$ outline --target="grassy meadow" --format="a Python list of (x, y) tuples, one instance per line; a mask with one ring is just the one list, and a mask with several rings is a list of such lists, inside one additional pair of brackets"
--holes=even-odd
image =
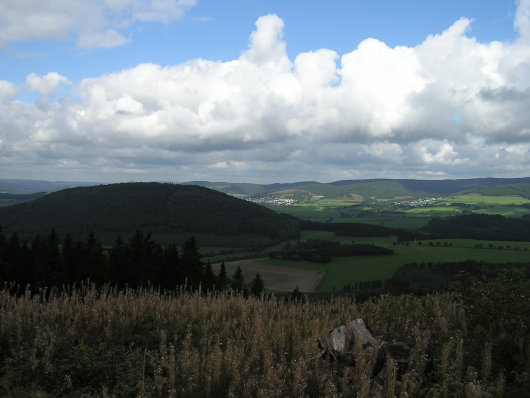
[(421, 198), (404, 197), (398, 197), (391, 199), (378, 199), (370, 198), (366, 200), (347, 198), (325, 198), (314, 201), (303, 201), (287, 206), (270, 205), (269, 207), (281, 213), (286, 213), (307, 220), (325, 222), (357, 222), (381, 225), (400, 228), (419, 228), (427, 224), (431, 217), (450, 217), (468, 212), (484, 214), (498, 214), (508, 217), (514, 217), (518, 218), (530, 214), (530, 199), (516, 195), (495, 196), (491, 195), (467, 194), (433, 198), (419, 205)]
[[(266, 264), (309, 269), (327, 272), (317, 291), (321, 292), (330, 292), (341, 291), (345, 285), (354, 285), (358, 282), (380, 280), (384, 281), (391, 278), (395, 271), (404, 265), (410, 263), (437, 263), (454, 262), (468, 260), (481, 261), (487, 263), (522, 263), (530, 261), (530, 242), (483, 241), (464, 239), (448, 239), (417, 242), (411, 242), (407, 245), (394, 245), (395, 238), (357, 238), (353, 240), (357, 243), (370, 243), (394, 249), (395, 255), (374, 256), (334, 257), (330, 263), (322, 264), (306, 261), (297, 261), (262, 258), (256, 260)], [(318, 239), (337, 240), (343, 243), (351, 243), (352, 239), (345, 237), (335, 237), (332, 232), (316, 231), (305, 231), (302, 235), (302, 239)]]
[[(529, 383), (530, 363), (530, 338), (527, 329), (512, 327), (525, 319), (530, 301), (521, 299), (528, 291), (528, 284), (500, 280), (484, 285), (473, 283), (462, 293), (457, 292), (420, 298), (411, 296), (383, 296), (360, 303), (341, 297), (319, 302), (285, 301), (274, 298), (246, 298), (239, 295), (189, 293), (185, 291), (163, 292), (155, 289), (119, 290), (108, 287), (81, 286), (64, 292), (42, 290), (36, 296), (6, 285), (0, 292), (0, 365), (0, 396), (15, 397), (360, 397), (443, 396), (482, 397), (523, 396)], [(348, 365), (323, 359), (316, 343), (317, 339), (324, 340), (328, 332), (342, 324), (357, 318), (363, 318), (376, 337), (385, 341), (400, 341), (412, 348), (407, 365), (399, 365), (389, 360), (376, 370), (377, 361), (373, 350), (362, 350), (358, 345), (351, 348), (356, 365)], [(499, 295), (508, 296), (508, 301), (499, 302), (494, 298)], [(492, 300), (484, 291), (494, 294)]]

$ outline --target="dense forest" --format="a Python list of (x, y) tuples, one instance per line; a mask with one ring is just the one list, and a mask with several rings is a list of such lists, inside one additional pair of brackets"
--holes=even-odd
[(383, 247), (371, 244), (341, 244), (340, 242), (325, 240), (308, 240), (301, 242), (299, 241), (295, 243), (288, 242), (276, 250), (271, 251), (270, 256), (273, 258), (280, 258), (288, 260), (299, 260), (316, 262), (321, 263), (329, 263), (333, 257), (391, 255), (393, 251)]
[[(100, 286), (108, 283), (119, 288), (129, 287), (133, 288), (156, 286), (162, 289), (174, 290), (183, 286), (193, 291), (200, 286), (205, 291), (216, 289), (223, 290), (230, 288), (236, 291), (245, 291), (246, 287), (240, 270), (231, 278), (227, 277), (223, 262), (217, 275), (214, 275), (210, 262), (202, 262), (197, 241), (193, 236), (186, 240), (180, 248), (175, 245), (162, 245), (138, 229), (126, 242), (119, 236), (110, 248), (104, 248), (92, 232), (85, 239), (75, 240), (68, 234), (61, 240), (54, 229), (44, 236), (35, 235), (30, 243), (20, 241), (16, 232), (8, 238), (0, 231), (0, 283), (13, 283), (23, 286), (29, 285), (35, 291), (45, 288), (70, 286), (88, 281)], [(252, 293), (259, 295), (264, 287), (258, 274), (249, 287)]]
[(52, 226), (60, 236), (69, 233), (76, 239), (85, 237), (91, 231), (107, 243), (118, 234), (132, 233), (138, 228), (156, 234), (184, 234), (188, 236), (199, 233), (221, 236), (257, 235), (266, 238), (268, 242), (279, 241), (299, 236), (299, 221), (287, 215), (281, 215), (267, 208), (203, 187), (155, 183), (126, 183), (67, 189), (50, 194), (30, 202), (12, 206), (0, 208), (0, 218), (3, 229), (8, 233), (17, 232), (23, 239), (30, 239), (36, 234), (44, 235)]
[(530, 262), (522, 263), (500, 263), (494, 264), (470, 260), (436, 263), (408, 263), (397, 269), (390, 279), (385, 281), (377, 280), (360, 282), (353, 286), (347, 285), (343, 287), (344, 292), (351, 291), (359, 301), (374, 296), (389, 294), (395, 295), (406, 294), (413, 294), (421, 296), (449, 290), (471, 278), (482, 281), (490, 280), (501, 277), (511, 280), (530, 280)]
[(305, 220), (300, 222), (302, 229), (334, 232), (338, 236), (365, 237), (380, 237), (397, 236), (410, 233), (408, 231), (384, 226), (362, 223), (356, 223), (344, 222), (346, 223), (321, 222), (307, 221)]

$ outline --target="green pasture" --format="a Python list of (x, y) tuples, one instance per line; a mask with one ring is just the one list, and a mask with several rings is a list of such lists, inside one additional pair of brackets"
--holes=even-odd
[(334, 199), (330, 199), (324, 198), (319, 200), (311, 203), (316, 206), (329, 207), (346, 207), (350, 206), (357, 205), (362, 202), (362, 200)]
[(283, 206), (268, 206), (279, 213), (285, 213), (302, 219), (314, 221), (324, 221), (341, 217), (341, 215), (338, 208), (332, 208), (324, 206), (313, 204), (295, 204), (297, 205)]
[(492, 215), (497, 214), (501, 215), (505, 217), (519, 218), (525, 215), (530, 214), (530, 209), (520, 206), (498, 206), (496, 207), (487, 207), (472, 211), (474, 212), (472, 213), (488, 214)]
[(415, 215), (405, 215), (398, 213), (392, 215), (387, 215), (379, 217), (358, 217), (354, 218), (351, 222), (363, 223), (370, 224), (380, 225), (389, 227), (409, 229), (415, 229), (420, 228), (424, 226), (430, 221), (431, 217), (427, 215), (423, 214)]
[[(393, 246), (393, 238), (365, 238), (354, 240), (359, 243), (372, 243), (391, 248), (395, 251), (395, 255), (383, 256), (371, 256), (337, 257), (327, 264), (321, 264), (304, 261), (296, 261), (262, 258), (257, 261), (267, 264), (315, 270), (327, 272), (317, 291), (323, 292), (341, 291), (344, 285), (354, 285), (358, 282), (376, 280), (388, 280), (398, 268), (408, 263), (432, 263), (455, 262), (467, 260), (483, 261), (489, 263), (515, 263), (530, 262), (530, 242), (514, 242), (484, 241), (461, 239), (452, 239), (415, 242), (411, 242), (407, 245), (399, 245)], [(325, 234), (312, 234), (306, 233), (306, 237), (328, 239)], [(428, 243), (432, 241), (432, 246)]]
[(277, 206), (273, 205), (269, 207), (278, 212), (285, 213), (307, 220), (315, 221), (350, 222), (357, 222), (381, 225), (392, 227), (413, 229), (425, 226), (431, 217), (448, 217), (461, 214), (466, 211), (475, 213), (490, 214), (498, 214), (508, 217), (518, 218), (530, 213), (530, 209), (522, 206), (530, 204), (530, 200), (517, 195), (503, 196), (469, 195), (456, 195), (441, 198), (436, 205), (410, 208), (405, 210), (401, 207), (396, 206), (392, 200), (380, 200), (362, 205), (358, 201), (341, 198), (326, 198), (312, 202), (297, 203), (289, 206)]
[(456, 195), (442, 198), (442, 201), (449, 203), (461, 203), (475, 205), (483, 205), (487, 206), (494, 205), (498, 206), (511, 205), (521, 205), (525, 204), (530, 203), (530, 200), (517, 195), (497, 196), (475, 195)]
[(375, 215), (370, 211), (370, 215), (364, 216), (361, 208), (352, 209), (351, 206), (343, 207), (324, 206), (317, 202), (313, 204), (299, 204), (287, 206), (268, 206), (272, 209), (278, 212), (288, 214), (306, 220), (322, 222), (328, 221), (337, 222), (365, 223), (399, 228), (412, 229), (419, 228), (425, 226), (430, 219), (431, 214), (419, 212), (417, 213), (396, 212), (382, 213)]
[(443, 217), (452, 216), (456, 215), (461, 214), (461, 210), (459, 208), (450, 206), (430, 206), (428, 207), (423, 207), (413, 208), (405, 210), (405, 213), (409, 215), (433, 216), (438, 217)]

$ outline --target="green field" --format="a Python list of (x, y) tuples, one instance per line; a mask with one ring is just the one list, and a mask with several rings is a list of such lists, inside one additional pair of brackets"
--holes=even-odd
[(355, 222), (373, 224), (399, 228), (413, 229), (420, 228), (426, 225), (432, 216), (444, 218), (467, 213), (492, 214), (499, 214), (506, 217), (519, 218), (526, 215), (530, 215), (530, 199), (515, 195), (492, 196), (468, 194), (466, 195), (456, 195), (422, 200), (413, 198), (367, 200), (363, 202), (341, 198), (325, 198), (315, 201), (303, 201), (287, 206), (268, 205), (268, 207), (278, 212), (292, 215), (306, 220), (324, 222)]
[(489, 206), (494, 205), (521, 205), (530, 203), (530, 200), (516, 195), (494, 196), (476, 195), (467, 194), (469, 195), (462, 195), (450, 196), (443, 199), (448, 203), (455, 203), (476, 204)]
[[(497, 242), (457, 239), (448, 239), (436, 241), (411, 242), (409, 246), (393, 246), (394, 238), (364, 238), (338, 237), (331, 232), (317, 231), (302, 231), (300, 240), (317, 239), (339, 241), (344, 244), (355, 243), (372, 243), (391, 248), (396, 252), (394, 256), (336, 257), (328, 264), (320, 264), (309, 262), (280, 260), (263, 257), (259, 261), (269, 264), (324, 271), (326, 275), (319, 288), (320, 292), (341, 291), (345, 285), (354, 286), (357, 282), (389, 279), (400, 267), (408, 263), (439, 263), (472, 260), (490, 263), (507, 263), (530, 262), (530, 243), (518, 242)], [(530, 200), (516, 195), (495, 196), (489, 195), (468, 194), (420, 199), (410, 197), (397, 199), (371, 199), (361, 203), (352, 199), (338, 198), (325, 198), (320, 200), (300, 202), (289, 206), (267, 206), (277, 211), (289, 214), (307, 220), (323, 222), (354, 222), (409, 229), (417, 229), (423, 227), (434, 217), (444, 218), (469, 213), (496, 214), (517, 218), (530, 214)]]
[[(489, 263), (521, 263), (530, 261), (530, 242), (512, 242), (484, 241), (461, 239), (450, 239), (416, 242), (411, 242), (408, 246), (400, 245), (392, 246), (393, 238), (363, 238), (354, 240), (358, 243), (372, 243), (391, 248), (396, 252), (392, 256), (371, 256), (337, 257), (327, 264), (321, 264), (305, 261), (294, 261), (264, 258), (256, 260), (266, 264), (325, 271), (326, 276), (317, 290), (321, 292), (341, 291), (345, 285), (354, 285), (361, 281), (384, 280), (391, 278), (395, 271), (407, 263), (434, 263), (455, 262), (467, 260), (483, 261)], [(332, 232), (308, 231), (302, 235), (303, 239), (334, 239)], [(348, 244), (353, 239), (342, 237), (335, 239)]]

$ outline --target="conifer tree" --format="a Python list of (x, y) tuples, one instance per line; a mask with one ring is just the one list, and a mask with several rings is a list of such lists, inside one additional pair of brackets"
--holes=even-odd
[(136, 230), (135, 234), (131, 237), (128, 246), (130, 251), (130, 255), (127, 274), (128, 278), (127, 282), (134, 287), (145, 285), (149, 282), (156, 284), (159, 282), (157, 278), (162, 260), (162, 252), (159, 244), (151, 238), (151, 234), (144, 235), (142, 231)]
[(244, 277), (241, 268), (238, 266), (233, 276), (232, 282), (231, 286), (234, 291), (239, 292), (243, 290), (244, 284)]
[(216, 285), (218, 290), (223, 290), (225, 287), (227, 283), (227, 277), (226, 270), (225, 261), (223, 260), (220, 266), (219, 275), (218, 273), (217, 281), (217, 285)]
[(203, 281), (203, 285), (204, 287), (207, 291), (211, 291), (214, 287), (215, 283), (215, 278), (210, 261), (211, 260), (208, 260), (206, 265), (205, 270)]
[(203, 277), (203, 265), (195, 237), (193, 236), (184, 242), (182, 250), (181, 260), (184, 271), (190, 287), (194, 289), (198, 287)]
[(60, 259), (61, 263), (61, 267), (64, 271), (65, 274), (66, 284), (71, 284), (77, 281), (77, 273), (78, 265), (74, 249), (74, 244), (71, 236), (68, 232), (62, 242)]
[(105, 282), (107, 278), (107, 260), (101, 244), (96, 238), (93, 232), (91, 231), (88, 236), (86, 242), (82, 245), (83, 249), (83, 262), (82, 266), (86, 275), (84, 279), (89, 278), (96, 283), (101, 284)]
[(162, 266), (160, 270), (159, 278), (161, 287), (165, 289), (175, 289), (179, 285), (183, 285), (184, 283), (185, 275), (183, 274), (182, 267), (180, 263), (180, 257), (178, 249), (176, 245), (172, 244), (165, 247), (164, 252), (164, 256)]
[(255, 296), (259, 297), (262, 293), (264, 290), (264, 286), (265, 288), (264, 282), (259, 273), (260, 272), (257, 272), (255, 277), (252, 282), (250, 288), (251, 293)]
[(111, 248), (109, 252), (109, 278), (112, 283), (116, 284), (121, 287), (124, 287), (127, 282), (126, 279), (127, 266), (129, 254), (129, 251), (125, 243), (119, 234), (114, 244)]

